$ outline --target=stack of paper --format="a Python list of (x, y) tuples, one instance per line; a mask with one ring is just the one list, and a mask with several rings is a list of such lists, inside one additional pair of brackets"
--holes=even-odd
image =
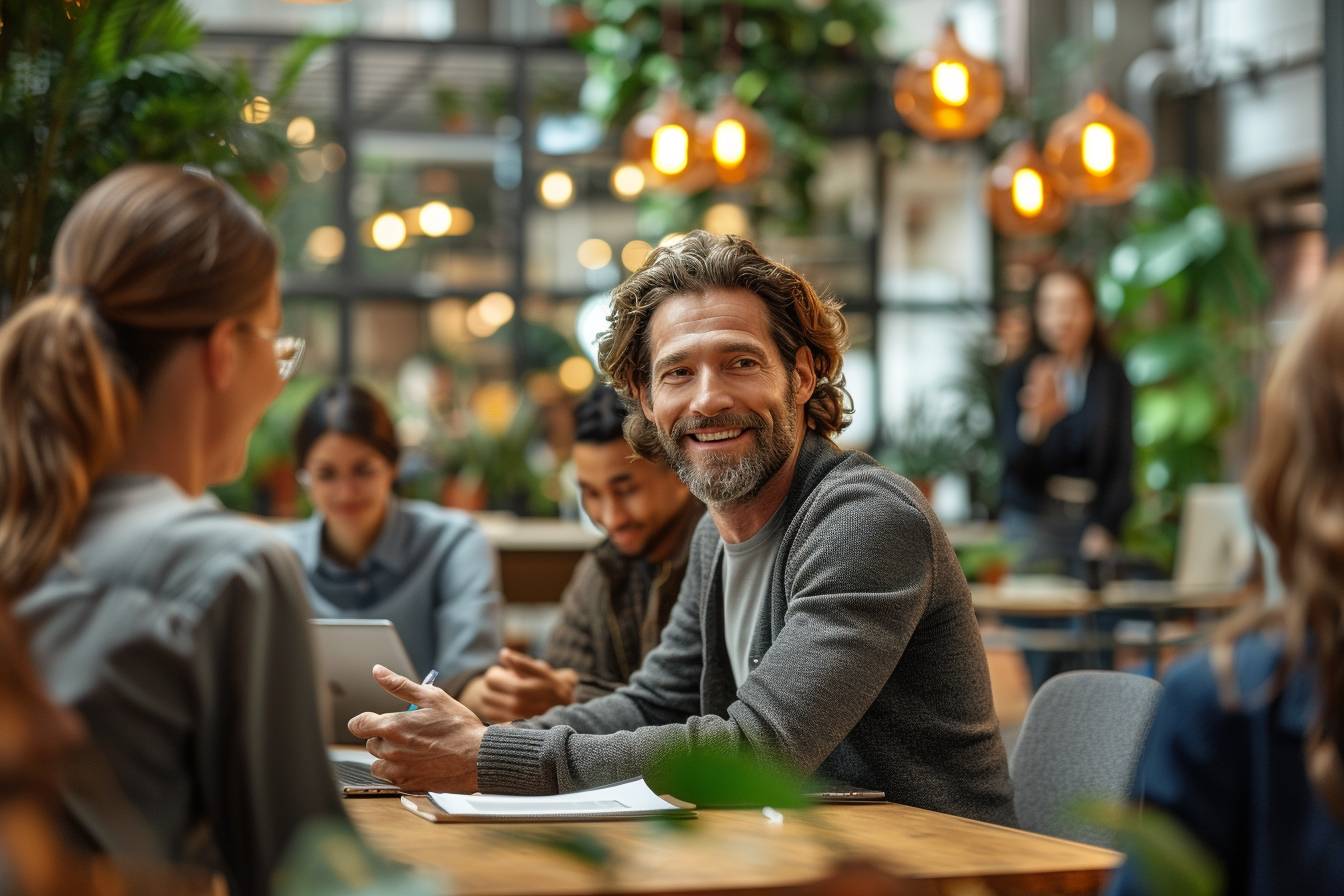
[[(652, 792), (642, 777), (606, 787), (560, 795), (538, 796), (467, 795), (448, 793), (429, 793), (429, 799), (437, 821), (525, 821), (604, 820), (658, 816), (693, 816), (693, 806), (665, 799)], [(419, 807), (407, 805), (418, 814), (425, 814), (423, 804)]]

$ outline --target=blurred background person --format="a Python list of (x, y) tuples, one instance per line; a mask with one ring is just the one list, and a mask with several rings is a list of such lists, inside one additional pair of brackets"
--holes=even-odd
[(624, 685), (657, 643), (676, 600), (686, 568), (690, 538), (705, 510), (668, 465), (636, 457), (622, 434), (627, 409), (611, 387), (604, 385), (592, 389), (575, 408), (574, 464), (584, 512), (608, 535), (603, 543), (582, 558), (563, 594), (559, 617), (548, 638), (542, 660), (503, 650), (499, 663), (484, 674), (483, 716), (495, 722), (535, 716), (556, 705), (583, 702), (612, 692)]
[(256, 213), (233, 190), (200, 169), (139, 165), (119, 169), (88, 190), (65, 219), (55, 243), (51, 292), (26, 301), (0, 332), (0, 593), (26, 630), (34, 663), (56, 703), (78, 710), (92, 748), (68, 769), (62, 789), (72, 834), (92, 851), (218, 869), (235, 893), (266, 893), (285, 847), (302, 824), (321, 818), (344, 819), (320, 730), (302, 574), (289, 549), (266, 527), (223, 511), (205, 489), (241, 474), (252, 429), (299, 363), (303, 342), (280, 336), (277, 247)]
[[(1136, 778), (1135, 800), (1171, 814), (1223, 865), (1227, 894), (1344, 893), (1344, 264), (1337, 263), (1320, 286), (1316, 303), (1298, 324), (1264, 388), (1257, 444), (1246, 479), (1254, 517), (1278, 551), (1285, 601), (1229, 621), (1210, 649), (1184, 659), (1171, 670)], [(1118, 873), (1111, 892), (1119, 894), (1154, 892), (1157, 881), (1145, 881), (1143, 866), (1130, 861)]]
[(316, 617), (388, 619), (393, 623), (419, 676), (437, 668), (439, 686), (475, 708), (476, 674), (492, 662), (502, 647), (501, 604), (494, 552), (478, 524), (466, 513), (425, 502), (398, 498), (394, 492), (401, 450), (389, 411), (367, 388), (340, 381), (323, 388), (304, 409), (294, 437), (295, 463), (315, 510), (307, 520), (279, 527), (298, 553), (307, 577), (309, 597)]
[[(1133, 502), (1132, 477), (1133, 456), (1132, 389), (1120, 360), (1111, 353), (1102, 334), (1092, 282), (1077, 269), (1055, 268), (1040, 277), (1034, 294), (1032, 348), (1002, 374), (999, 399), (999, 438), (1003, 459), (1001, 520), (1004, 540), (1014, 549), (1018, 570), (1069, 575), (1099, 585), (1100, 566), (1112, 560), (1122, 534), (1123, 518)], [(1033, 688), (1077, 660), (1060, 653), (1026, 652)], [(1048, 628), (1059, 624), (1014, 619), (1014, 624)]]

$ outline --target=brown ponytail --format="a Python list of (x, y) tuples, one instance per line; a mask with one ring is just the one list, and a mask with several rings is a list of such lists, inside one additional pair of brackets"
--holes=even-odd
[[(1279, 552), (1281, 574), (1288, 596), (1283, 606), (1232, 621), (1219, 639), (1225, 645), (1251, 630), (1270, 628), (1283, 632), (1286, 655), (1269, 687), (1272, 694), (1282, 688), (1294, 666), (1305, 661), (1313, 665), (1319, 709), (1308, 733), (1305, 762), (1310, 782), (1336, 818), (1344, 823), (1344, 258), (1330, 269), (1288, 344), (1284, 348), (1263, 391), (1257, 443), (1246, 481), (1254, 517)], [(1219, 670), (1226, 686), (1234, 670), (1228, 661)]]
[(53, 253), (53, 291), (22, 306), (0, 329), (0, 567), (0, 600), (12, 601), (34, 586), (56, 561), (81, 524), (93, 484), (118, 460), (137, 415), (138, 399), (171, 352), (186, 338), (205, 333), (223, 320), (252, 312), (266, 301), (276, 270), (277, 248), (257, 214), (233, 190), (204, 172), (159, 165), (136, 165), (112, 173), (83, 196), (62, 225)]

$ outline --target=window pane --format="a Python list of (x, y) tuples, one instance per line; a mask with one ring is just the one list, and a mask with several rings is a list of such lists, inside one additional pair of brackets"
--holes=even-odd
[(908, 157), (887, 167), (887, 205), (882, 231), (881, 259), (882, 263), (881, 298), (886, 303), (921, 302), (988, 301), (991, 291), (990, 230), (982, 204), (983, 162), (974, 149), (936, 149), (919, 144), (911, 147)]

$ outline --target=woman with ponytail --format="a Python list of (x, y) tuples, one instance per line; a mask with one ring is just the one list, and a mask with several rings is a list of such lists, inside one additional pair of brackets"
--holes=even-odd
[(51, 290), (22, 304), (0, 330), (0, 595), (23, 626), (35, 665), (52, 699), (79, 713), (88, 748), (64, 769), (61, 791), (68, 826), (82, 846), (129, 860), (199, 865), (224, 873), (234, 893), (265, 893), (288, 840), (306, 820), (343, 815), (325, 756), (314, 692), (302, 571), (292, 553), (266, 528), (222, 511), (205, 491), (242, 473), (250, 433), (300, 359), (302, 342), (281, 336), (276, 247), (256, 213), (223, 183), (196, 169), (140, 165), (108, 175), (80, 199), (60, 229), (53, 254)]
[[(1136, 801), (1174, 816), (1223, 867), (1226, 894), (1344, 894), (1344, 258), (1332, 268), (1277, 361), (1263, 392), (1258, 440), (1246, 481), (1254, 518), (1278, 550), (1286, 596), (1284, 603), (1230, 621), (1208, 650), (1172, 668), (1136, 779)], [(1117, 874), (1113, 894), (1159, 892), (1158, 882), (1145, 879), (1145, 866), (1132, 860)]]

